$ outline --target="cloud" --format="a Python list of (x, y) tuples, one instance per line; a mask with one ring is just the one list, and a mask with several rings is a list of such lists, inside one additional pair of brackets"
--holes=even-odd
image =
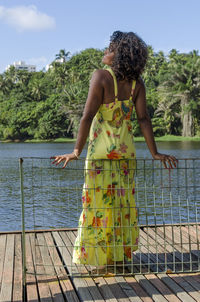
[(51, 29), (55, 27), (55, 20), (53, 17), (49, 16), (46, 14), (39, 11), (38, 10), (36, 6), (32, 5), (28, 6), (19, 6), (11, 8), (7, 8), (3, 6), (0, 6), (0, 20), (1, 20), (5, 23), (15, 28), (20, 32), (25, 31), (41, 31)]

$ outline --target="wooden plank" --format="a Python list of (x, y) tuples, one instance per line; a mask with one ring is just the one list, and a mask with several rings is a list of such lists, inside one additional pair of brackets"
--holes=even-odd
[(200, 274), (178, 274), (182, 277), (189, 283), (190, 283), (191, 286), (200, 293)]
[(150, 296), (136, 280), (134, 277), (125, 277), (126, 282), (132, 287), (140, 299), (144, 302), (153, 302), (152, 298)]
[(200, 235), (199, 235), (197, 230), (198, 230), (195, 226), (191, 226), (187, 225), (189, 226), (181, 226), (182, 232), (183, 234), (184, 232), (185, 237), (188, 233), (190, 237), (192, 242), (194, 243), (198, 243), (200, 239), (199, 237), (200, 237)]
[[(173, 240), (174, 242), (173, 236), (174, 233), (172, 229), (171, 228), (169, 233), (169, 231), (167, 232), (165, 227), (162, 228), (160, 227), (158, 228), (156, 228), (156, 234), (160, 243), (160, 245), (164, 245), (165, 248), (167, 252), (172, 253), (173, 261), (173, 266), (172, 270), (178, 271), (182, 271), (183, 269), (183, 267), (181, 247), (177, 245), (172, 245)], [(188, 263), (184, 263), (184, 268), (189, 270), (189, 265)], [(165, 228), (165, 231), (164, 229)]]
[(105, 300), (105, 301), (114, 302), (118, 302), (118, 301), (115, 297), (110, 288), (106, 282), (103, 277), (99, 277), (95, 278), (96, 285), (98, 286), (99, 290), (101, 293), (101, 294)]
[(46, 241), (45, 242), (44, 234), (40, 233), (38, 233), (37, 236), (38, 243), (43, 265), (47, 280), (49, 280), (48, 282), (52, 297), (53, 301), (58, 302), (64, 302), (64, 298), (62, 294), (61, 289), (59, 285), (59, 280), (58, 280), (56, 272), (55, 272), (53, 264), (50, 257)]
[(176, 274), (169, 274), (169, 275), (172, 279), (173, 280), (184, 289), (185, 293), (186, 292), (197, 301), (200, 301), (200, 293), (197, 292), (185, 279), (180, 276)]
[(164, 230), (161, 231), (161, 228), (155, 227), (157, 228), (144, 228), (144, 232), (146, 232), (150, 238), (151, 237), (154, 241), (155, 239), (155, 242), (159, 243), (159, 248), (161, 247), (168, 252), (173, 252), (174, 250), (174, 249), (171, 243), (171, 239), (170, 238), (170, 242), (166, 241), (166, 236), (164, 236)]
[(190, 244), (189, 251), (191, 248), (193, 254), (198, 258), (199, 256), (199, 246), (200, 234), (197, 233), (197, 228), (194, 226), (190, 226), (188, 225), (187, 227), (183, 226), (181, 226), (181, 232), (184, 239), (184, 243), (188, 243)]
[(104, 279), (108, 285), (116, 299), (121, 302), (130, 302), (130, 300), (120, 286), (116, 281), (117, 280), (113, 277), (107, 277), (109, 278), (104, 278)]
[[(168, 252), (173, 252), (174, 256), (174, 260), (173, 258), (171, 259), (175, 261), (173, 265), (172, 270), (180, 271), (193, 269), (197, 270), (197, 265), (198, 257), (197, 259), (198, 252), (196, 251), (192, 251), (191, 253), (192, 257), (191, 255), (187, 253), (183, 253), (186, 251), (183, 247), (179, 247), (179, 252), (177, 252), (177, 243), (173, 248), (170, 244), (172, 241), (171, 235), (175, 237), (173, 238), (178, 241), (176, 242), (181, 242), (181, 239), (179, 233), (178, 235), (177, 227), (173, 227), (173, 235), (172, 235), (172, 230), (170, 230), (171, 236), (170, 235), (169, 232), (167, 233), (168, 229), (167, 228), (164, 232), (164, 229), (160, 227), (159, 228), (155, 228), (155, 233), (152, 228), (148, 229), (149, 234), (154, 240), (159, 241), (159, 249), (161, 249), (163, 245), (164, 246)], [(167, 257), (171, 258), (172, 256), (173, 255), (167, 254)], [(191, 257), (192, 261), (190, 265), (190, 262), (190, 257)], [(184, 241), (184, 236), (182, 240)], [(170, 267), (168, 263), (169, 269)], [(193, 245), (190, 246), (194, 247)], [(144, 230), (146, 230), (145, 227)]]
[[(103, 297), (100, 292), (94, 281), (91, 277), (87, 278), (88, 277), (84, 278), (84, 279), (88, 286), (88, 288), (92, 297), (94, 301), (104, 301)], [(70, 246), (70, 252), (72, 258), (72, 256), (74, 243), (76, 238), (75, 234), (72, 232), (66, 231), (68, 232), (62, 232), (63, 237), (62, 237), (65, 242)], [(83, 265), (81, 265), (82, 269), (81, 270), (84, 274), (88, 274), (88, 272), (85, 266)], [(72, 264), (75, 265), (76, 267), (76, 264)], [(66, 237), (67, 235), (68, 239)], [(74, 279), (73, 280), (75, 283)]]
[[(69, 271), (70, 269), (73, 275), (79, 273), (76, 266), (73, 266), (71, 269), (71, 256), (68, 249), (65, 244), (63, 240), (58, 232), (52, 232), (52, 233), (58, 249), (59, 249), (62, 259)], [(82, 278), (72, 278), (74, 285), (77, 291), (79, 297), (81, 301), (87, 301), (87, 302), (91, 301), (93, 302), (94, 301), (87, 286), (87, 285), (86, 281)]]
[[(198, 293), (194, 292), (193, 286), (192, 288), (190, 284), (189, 284), (183, 279), (178, 275), (175, 274), (171, 275), (170, 275), (173, 280), (173, 276), (177, 276), (176, 277), (174, 280), (185, 289), (185, 291), (189, 293), (193, 298), (200, 301), (200, 297)], [(162, 282), (159, 282), (159, 279), (153, 275), (146, 275), (146, 278), (152, 282), (152, 276), (154, 281), (155, 280), (156, 281), (155, 285), (164, 296), (165, 296), (164, 293), (165, 291), (166, 293), (167, 287), (162, 285)], [(176, 301), (176, 297), (170, 292), (170, 299), (172, 302)], [(150, 246), (150, 250), (153, 251), (155, 251), (155, 248), (152, 246)], [(169, 301), (169, 296), (167, 297), (166, 297)]]
[(55, 270), (61, 286), (63, 294), (67, 300), (67, 301), (74, 302), (79, 302), (78, 296), (77, 295), (69, 278), (68, 277), (62, 262), (59, 256), (52, 237), (50, 232), (48, 233), (44, 233), (44, 234), (47, 244), (50, 256), (53, 263), (54, 267)]
[[(77, 228), (53, 228), (49, 229), (38, 229), (26, 230), (25, 232), (26, 234), (31, 233), (42, 233), (46, 232), (59, 231), (68, 231), (68, 230), (70, 231), (77, 230)], [(0, 231), (0, 237), (1, 235), (12, 234), (22, 234), (22, 231), (20, 230), (16, 231)]]
[(4, 264), (4, 260), (6, 248), (6, 240), (7, 236), (5, 235), (1, 235), (0, 238), (0, 289), (1, 291), (2, 280), (3, 268)]
[(52, 235), (55, 241), (57, 247), (60, 253), (60, 256), (68, 271), (68, 274), (72, 274), (73, 275), (78, 273), (76, 266), (72, 266), (72, 262), (71, 255), (68, 248), (65, 244), (61, 236), (61, 233), (56, 232), (52, 232)]
[(32, 253), (34, 261), (34, 265), (35, 269), (37, 282), (38, 286), (38, 290), (40, 298), (40, 301), (49, 302), (53, 302), (53, 301), (47, 278), (45, 275), (45, 271), (43, 266), (42, 264), (42, 260), (39, 249), (38, 245), (37, 238), (35, 238), (35, 234), (30, 234), (30, 238)]
[(0, 295), (0, 301), (11, 301), (12, 297), (12, 292), (13, 282), (12, 284), (13, 279), (13, 275), (14, 255), (14, 234), (11, 234), (7, 235), (6, 249), (5, 254), (4, 265), (2, 279), (2, 283)]
[(135, 275), (135, 278), (137, 281), (145, 290), (149, 295), (151, 298), (152, 296), (153, 301), (158, 302), (167, 302), (167, 299), (163, 297), (161, 293), (149, 282), (150, 281), (146, 279), (145, 276), (141, 275)]
[[(177, 234), (176, 238), (177, 240), (181, 240), (183, 245), (183, 249), (187, 252), (191, 252), (189, 251), (192, 249), (196, 250), (198, 249), (197, 240), (195, 243), (193, 240), (193, 236), (192, 238), (190, 231), (183, 227), (177, 228), (179, 227), (174, 227), (175, 236)], [(195, 251), (191, 251), (194, 255), (196, 255)], [(198, 257), (198, 254), (197, 255)]]
[(16, 234), (15, 237), (15, 246), (14, 265), (14, 276), (13, 283), (14, 281), (13, 288), (13, 296), (12, 300), (13, 302), (22, 301), (23, 297), (22, 296), (23, 291), (22, 280), (22, 251), (21, 240), (21, 236), (20, 234)]
[(131, 271), (132, 269), (132, 273), (146, 273), (150, 272), (150, 266), (148, 265), (149, 259), (148, 251), (146, 247), (146, 243), (142, 237), (141, 235), (142, 229), (140, 229), (139, 232), (139, 243), (138, 250), (135, 251), (133, 255), (133, 260), (131, 264), (129, 265), (133, 266), (128, 270)]
[[(199, 255), (198, 255), (200, 251), (200, 232), (198, 232), (198, 230), (197, 226), (186, 226), (188, 227), (182, 226), (182, 232), (183, 232), (185, 236), (188, 231), (189, 233), (190, 238), (193, 244), (194, 242), (196, 245), (196, 254), (195, 254), (197, 257), (197, 261), (199, 262), (200, 261), (199, 259)], [(198, 267), (200, 264), (200, 263), (199, 263), (198, 263)]]
[(159, 233), (157, 233), (157, 230), (152, 228), (144, 228), (142, 232), (142, 230), (140, 230), (140, 240), (143, 245), (144, 245), (143, 250), (145, 249), (146, 253), (146, 258), (150, 261), (149, 268), (149, 272), (161, 272), (169, 270), (167, 269), (173, 270), (173, 265), (174, 260), (180, 262), (180, 260), (177, 256), (173, 257), (174, 248), (169, 244), (166, 244), (165, 239), (166, 238), (161, 237)]
[[(170, 275), (172, 279), (174, 279), (180, 285), (185, 289), (185, 291), (189, 293), (190, 295), (191, 296), (198, 301), (200, 301), (200, 297), (198, 293), (194, 292), (194, 288), (189, 284), (182, 278), (179, 276), (175, 274), (174, 275)], [(164, 296), (165, 296), (164, 293), (166, 289), (167, 289), (166, 285), (165, 287), (162, 286), (162, 282), (158, 282), (159, 280), (158, 278), (153, 275), (152, 276), (150, 275), (146, 275), (146, 278), (150, 280), (151, 282), (153, 276), (153, 280), (155, 280), (156, 281), (155, 285)], [(173, 302), (177, 299), (176, 298), (174, 295), (171, 295), (170, 300)], [(155, 252), (155, 248), (152, 246), (150, 246), (150, 251), (151, 251)], [(172, 277), (176, 276), (176, 278), (175, 279)], [(168, 299), (169, 301), (169, 297), (165, 297)], [(158, 286), (156, 286), (156, 282), (157, 283)], [(164, 292), (162, 290), (163, 287)]]
[[(154, 287), (158, 289), (161, 293), (168, 301), (175, 302), (181, 301), (181, 300), (177, 298), (169, 288), (163, 283), (161, 281), (155, 274), (146, 274), (145, 276), (147, 280), (149, 280)], [(151, 244), (154, 242), (152, 238), (149, 236), (148, 240), (151, 245), (149, 247), (149, 251), (153, 253), (158, 253), (155, 246)], [(165, 251), (165, 250), (162, 246), (159, 246), (159, 251)], [(141, 234), (143, 236), (145, 236), (145, 234), (143, 231)], [(163, 262), (166, 259), (162, 259)], [(147, 234), (146, 234), (147, 237), (149, 235)]]
[[(162, 258), (162, 261), (165, 262), (166, 262), (166, 272), (169, 270), (174, 270), (174, 268), (178, 269), (178, 267), (180, 267), (179, 270), (181, 269), (180, 264), (177, 265), (177, 259), (179, 263), (182, 259), (181, 259), (181, 255), (179, 255), (180, 257), (177, 257), (177, 253), (176, 255), (175, 253), (176, 257), (172, 258), (174, 257), (170, 254), (172, 253), (165, 253), (169, 250), (171, 252), (172, 249), (173, 251), (173, 247), (169, 248), (166, 246), (164, 246), (163, 241), (164, 241), (158, 234), (154, 233), (153, 234), (153, 230), (150, 230), (150, 234), (148, 234), (154, 238), (156, 237), (156, 242), (160, 242), (159, 246), (157, 246), (158, 248), (158, 252), (156, 249), (153, 245), (150, 246), (150, 250), (155, 253), (158, 253), (158, 258)], [(149, 242), (151, 243), (153, 239), (149, 238)], [(160, 253), (160, 252), (165, 252), (161, 254)], [(167, 262), (171, 262), (170, 264)], [(160, 271), (164, 271), (163, 269)], [(172, 264), (173, 262), (175, 263), (173, 264)], [(173, 265), (176, 264), (176, 266)], [(165, 258), (166, 256), (166, 260)], [(175, 262), (173, 261), (175, 260)], [(189, 265), (188, 266), (189, 268)]]
[(196, 275), (193, 275), (193, 278), (198, 282), (200, 282), (200, 274)]
[(147, 243), (147, 238), (149, 237), (143, 238), (146, 236), (144, 235), (142, 236), (143, 231), (141, 231), (140, 234), (140, 241), (141, 247), (140, 251), (142, 255), (141, 260), (143, 264), (145, 264), (146, 267), (148, 267), (148, 271), (146, 272), (157, 272), (158, 268), (156, 263), (157, 261), (157, 259), (155, 253), (151, 253), (149, 248), (150, 248), (148, 241)]
[[(188, 225), (192, 225), (196, 226), (194, 225), (200, 226), (200, 223), (198, 222), (182, 222), (181, 225), (187, 226)], [(140, 224), (139, 227), (143, 229), (143, 228), (148, 227), (153, 228), (155, 227), (155, 224)], [(179, 226), (180, 224), (181, 223), (173, 223), (174, 224), (170, 223), (165, 223), (164, 225), (166, 226)], [(156, 224), (156, 226), (161, 227), (159, 226), (163, 226), (163, 223), (161, 224)]]
[[(151, 264), (151, 271), (157, 272), (162, 271), (164, 271), (166, 266), (165, 264), (166, 260), (166, 252), (165, 248), (161, 245), (158, 245), (158, 244), (157, 240), (153, 239), (149, 234), (143, 231), (141, 231), (140, 234), (140, 238), (142, 243), (147, 246), (148, 243), (148, 249), (146, 249), (147, 253), (152, 257), (149, 257), (152, 263), (153, 261), (155, 264), (153, 267)], [(171, 259), (172, 261), (172, 256)], [(168, 257), (169, 259), (169, 256)]]
[[(59, 231), (77, 231), (77, 228), (54, 228), (52, 229), (38, 229), (26, 230), (26, 233), (37, 233), (42, 232), (42, 233), (46, 232)], [(0, 231), (0, 235), (13, 234), (21, 234), (22, 232), (21, 230), (17, 231), (13, 230), (14, 231)], [(194, 223), (190, 222), (188, 223), (186, 222), (181, 224), (183, 226), (189, 226), (187, 225), (193, 226), (198, 228), (198, 226), (200, 231), (200, 224), (198, 223)], [(152, 224), (145, 225), (141, 224), (140, 226), (139, 224), (140, 229), (147, 228), (154, 228), (155, 226), (154, 224), (150, 225)], [(165, 226), (179, 226), (180, 224), (180, 223), (168, 224), (166, 222)], [(157, 227), (161, 226), (162, 228), (163, 224), (156, 224)]]
[[(168, 268), (168, 266), (171, 268), (173, 260), (173, 255), (175, 252), (175, 251), (171, 244), (167, 242), (165, 237), (164, 236), (159, 230), (159, 233), (157, 228), (144, 228), (144, 231), (147, 232), (147, 236), (149, 236), (149, 241), (151, 237), (153, 241), (159, 245), (157, 245), (158, 249), (158, 252), (160, 252), (164, 253), (163, 257), (161, 256), (160, 256), (162, 259), (165, 258), (165, 261), (167, 265)], [(175, 257), (176, 258), (174, 259), (179, 261), (179, 258)]]
[(156, 275), (152, 274), (146, 274), (145, 277), (150, 281), (153, 286), (157, 288), (166, 299), (167, 301), (172, 302), (180, 302), (181, 300), (165, 285)]
[(182, 287), (181, 287), (173, 280), (166, 274), (157, 274), (158, 278), (170, 288), (178, 297), (181, 301), (186, 302), (196, 302), (191, 296), (186, 293)]
[(33, 258), (30, 241), (30, 235), (28, 234), (26, 234), (26, 241), (25, 239), (26, 247), (26, 267), (27, 271), (26, 278), (26, 285), (27, 297), (27, 301), (34, 302), (39, 301), (38, 290), (37, 286), (37, 282), (35, 274), (35, 270), (34, 265)]
[(125, 291), (126, 296), (130, 298), (128, 299), (132, 302), (142, 302), (142, 301), (138, 296), (132, 287), (128, 284), (124, 278), (125, 277), (119, 276), (117, 277), (115, 277), (115, 279), (120, 286), (123, 291), (124, 293)]
[[(173, 226), (173, 234), (175, 241), (176, 242), (180, 243), (180, 247), (182, 254), (183, 259), (182, 260), (184, 264), (183, 267), (186, 269), (190, 269), (191, 271), (194, 267), (195, 270), (195, 265), (198, 259), (198, 251), (196, 251), (197, 247), (197, 244), (194, 244), (190, 242), (190, 240), (189, 236), (185, 236), (183, 232), (182, 234), (182, 229), (175, 226), (174, 228)], [(194, 260), (194, 264), (193, 262)]]
[(85, 277), (84, 279), (86, 282), (89, 290), (92, 297), (95, 302), (103, 302), (105, 301), (103, 297), (103, 296), (99, 290), (99, 288), (97, 287), (95, 282), (93, 278), (89, 277)]

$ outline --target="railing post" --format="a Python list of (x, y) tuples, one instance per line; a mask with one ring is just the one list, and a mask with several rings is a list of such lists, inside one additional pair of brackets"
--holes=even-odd
[(21, 200), (21, 213), (22, 231), (22, 272), (23, 296), (23, 301), (25, 301), (26, 291), (26, 257), (25, 240), (25, 221), (24, 204), (24, 199), (23, 174), (23, 159), (21, 158), (19, 159), (20, 177), (20, 182)]

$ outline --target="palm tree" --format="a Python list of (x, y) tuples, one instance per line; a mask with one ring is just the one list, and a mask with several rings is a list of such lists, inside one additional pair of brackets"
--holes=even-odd
[(5, 77), (8, 81), (11, 81), (14, 85), (17, 81), (17, 71), (16, 69), (12, 64), (9, 69), (4, 73)]
[[(162, 100), (159, 104), (157, 112), (165, 112), (165, 117), (170, 112), (175, 117), (179, 117), (178, 110), (180, 113), (180, 117), (182, 125), (182, 136), (194, 136), (194, 118), (195, 112), (200, 102), (200, 58), (197, 53), (198, 52), (194, 51), (188, 54), (173, 54), (169, 63), (169, 70), (168, 79), (161, 84), (158, 89), (160, 96)], [(174, 112), (175, 107), (178, 111)]]
[(31, 94), (34, 100), (39, 101), (43, 100), (45, 97), (45, 88), (41, 79), (35, 79), (33, 80), (32, 80), (29, 87), (31, 92)]
[(69, 75), (68, 85), (63, 89), (62, 100), (63, 98), (63, 105), (62, 109), (66, 114), (69, 118), (70, 122), (70, 124), (67, 130), (68, 134), (72, 128), (73, 136), (74, 137), (76, 137), (78, 130), (78, 128), (83, 111), (85, 103), (86, 96), (87, 94), (86, 87), (87, 87), (81, 79), (80, 81), (79, 75), (75, 75), (72, 71)]
[(54, 55), (56, 56), (56, 59), (55, 59), (58, 63), (58, 61), (62, 63), (66, 62), (69, 58), (70, 53), (68, 50), (66, 53), (65, 49), (61, 49), (58, 54)]
[(65, 64), (59, 64), (55, 63), (54, 65), (53, 63), (53, 67), (52, 71), (56, 88), (57, 91), (62, 90), (65, 86), (67, 83), (69, 79), (69, 69), (67, 65)]
[(12, 88), (12, 84), (10, 80), (5, 77), (4, 75), (0, 74), (0, 91), (1, 91), (3, 95), (8, 95), (10, 92)]
[(25, 70), (17, 70), (16, 78), (17, 80), (17, 84), (21, 85), (24, 88), (26, 88), (28, 84), (31, 77), (31, 73)]

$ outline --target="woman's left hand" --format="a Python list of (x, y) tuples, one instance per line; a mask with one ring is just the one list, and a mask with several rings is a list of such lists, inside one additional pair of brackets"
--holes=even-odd
[(69, 153), (71, 154), (66, 154), (54, 156), (53, 156), (49, 159), (56, 159), (51, 163), (53, 164), (57, 165), (56, 166), (60, 164), (60, 163), (64, 161), (64, 164), (62, 168), (65, 168), (69, 161), (76, 160), (78, 159), (76, 155), (73, 153)]
[[(157, 160), (161, 160), (163, 164), (166, 169), (172, 169), (177, 167), (178, 160), (173, 156), (171, 155), (169, 155), (157, 153), (152, 157)], [(168, 167), (167, 165), (168, 162)]]

